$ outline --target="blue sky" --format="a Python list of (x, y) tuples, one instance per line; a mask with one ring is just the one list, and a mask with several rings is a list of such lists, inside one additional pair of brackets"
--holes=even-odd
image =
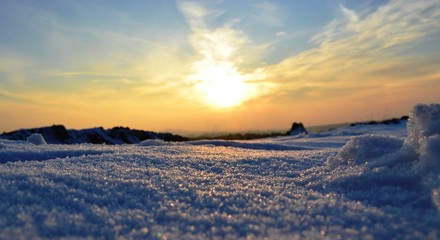
[(406, 114), (417, 102), (439, 102), (439, 80), (440, 51), (437, 45), (439, 41), (440, 3), (433, 0), (405, 1), (332, 1), (328, 0), (294, 1), (185, 1), (62, 1), (2, 0), (0, 5), (0, 107), (3, 113), (0, 121), (1, 131), (59, 123), (74, 128), (100, 126), (109, 127), (120, 125), (151, 130), (228, 131), (287, 128), (292, 121), (302, 121), (309, 125), (376, 119)]

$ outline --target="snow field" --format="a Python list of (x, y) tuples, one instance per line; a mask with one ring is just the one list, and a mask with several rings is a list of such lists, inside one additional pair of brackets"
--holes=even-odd
[(0, 239), (54, 238), (161, 239), (419, 239), (440, 239), (440, 182), (439, 125), (440, 105), (417, 105), (411, 114), (408, 124), (392, 125), (357, 126), (301, 137), (286, 137), (249, 141), (202, 141), (183, 143), (168, 143), (152, 140), (135, 145), (37, 145), (30, 142), (0, 140)]

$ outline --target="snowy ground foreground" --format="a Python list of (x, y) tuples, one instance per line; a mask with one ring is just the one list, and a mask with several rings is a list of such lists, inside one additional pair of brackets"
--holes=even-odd
[(150, 140), (137, 145), (106, 146), (102, 145), (48, 145), (38, 136), (30, 137), (27, 142), (0, 140), (0, 239), (59, 238), (93, 238), (200, 239), (212, 238), (229, 239), (245, 238), (294, 239), (352, 238), (369, 239), (440, 239), (440, 105), (417, 105), (413, 110), (408, 124), (392, 125), (355, 126), (307, 136), (285, 137), (251, 141), (201, 141), (177, 144)]

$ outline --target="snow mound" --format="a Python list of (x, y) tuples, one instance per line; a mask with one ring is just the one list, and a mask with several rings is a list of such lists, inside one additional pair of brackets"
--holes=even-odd
[(328, 163), (332, 166), (343, 165), (353, 165), (370, 164), (381, 162), (385, 162), (385, 159), (391, 159), (393, 154), (403, 147), (403, 140), (398, 138), (378, 135), (372, 135), (368, 134), (353, 138), (343, 147), (335, 157), (330, 159)]
[(334, 167), (338, 165), (359, 165), (374, 161), (396, 162), (399, 158), (401, 163), (405, 163), (410, 159), (416, 172), (422, 173), (431, 172), (440, 172), (440, 104), (432, 104), (426, 105), (420, 104), (415, 106), (410, 116), (409, 122), (407, 126), (408, 136), (403, 140), (399, 138), (381, 135), (375, 135), (367, 134), (351, 138), (335, 157), (329, 159), (328, 164)]
[(26, 141), (32, 143), (36, 145), (47, 145), (47, 144), (43, 136), (42, 135), (42, 134), (37, 133), (33, 133), (33, 134), (28, 137), (27, 137)]
[(137, 144), (140, 146), (165, 146), (170, 144), (164, 141), (165, 140), (157, 139), (148, 139), (143, 141)]
[(424, 105), (420, 104), (415, 106), (410, 116), (408, 124), (408, 134), (407, 143), (416, 147), (420, 146), (426, 138), (440, 134), (440, 104), (434, 104)]
[[(367, 170), (363, 173), (366, 177), (372, 175), (370, 168), (374, 171), (382, 171), (382, 174), (389, 174), (379, 169), (379, 167), (385, 167), (389, 168), (388, 172), (393, 171), (401, 172), (407, 178), (419, 178), (424, 186), (430, 189), (432, 204), (440, 213), (440, 104), (431, 104), (423, 105), (421, 104), (414, 107), (407, 126), (408, 136), (404, 139), (381, 135), (382, 136), (368, 134), (351, 138), (335, 157), (330, 157), (327, 162), (328, 166), (333, 169), (344, 166), (367, 166)], [(406, 186), (402, 185), (401, 187), (407, 190)], [(388, 180), (392, 181), (393, 176)]]
[(427, 105), (417, 105), (414, 109), (410, 116), (410, 119), (408, 125), (408, 136), (405, 143), (416, 152), (418, 156), (418, 160), (414, 165), (414, 170), (421, 173), (433, 172), (440, 173), (440, 104), (431, 104)]
[(440, 211), (440, 188), (437, 188), (432, 191), (432, 200), (437, 209)]
[(432, 189), (432, 202), (440, 213), (440, 104), (430, 104), (428, 105), (417, 105), (414, 109), (410, 117), (410, 120), (408, 124), (408, 137), (406, 140), (406, 144), (416, 152), (417, 158), (413, 166), (413, 170), (424, 178), (425, 185)]

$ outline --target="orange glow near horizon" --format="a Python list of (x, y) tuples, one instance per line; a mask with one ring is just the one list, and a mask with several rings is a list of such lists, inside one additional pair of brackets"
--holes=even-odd
[(100, 2), (77, 4), (68, 0), (52, 6), (36, 1), (0, 1), (0, 94), (0, 132), (26, 128), (63, 124), (68, 128), (81, 128), (125, 126), (130, 128), (156, 131), (187, 132), (239, 131), (288, 129), (293, 121), (302, 122), (307, 126), (383, 119), (407, 114), (415, 104), (440, 102), (440, 28), (440, 2), (431, 0), (412, 1), (408, 0), (334, 2), (322, 5), (305, 1), (272, 1), (262, 4), (251, 1), (204, 1), (178, 0), (174, 2), (162, 1), (142, 1), (135, 6), (128, 3)]

